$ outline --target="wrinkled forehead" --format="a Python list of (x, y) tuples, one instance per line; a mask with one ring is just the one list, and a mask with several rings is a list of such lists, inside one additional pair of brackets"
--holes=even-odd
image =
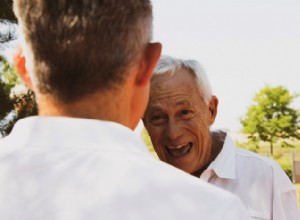
[(198, 84), (196, 81), (194, 76), (185, 69), (181, 69), (172, 73), (170, 72), (162, 73), (164, 74), (155, 75), (151, 81), (149, 102), (149, 106), (159, 105), (164, 104), (169, 104), (175, 106), (186, 104), (190, 105), (196, 101), (203, 101), (203, 96)]
[(147, 110), (148, 114), (150, 112), (155, 113), (153, 112), (170, 111), (175, 111), (179, 109), (186, 108), (193, 108), (194, 106), (194, 104), (193, 99), (192, 101), (190, 97), (184, 97), (177, 96), (179, 97), (173, 97), (166, 99), (158, 99), (150, 101), (148, 105)]

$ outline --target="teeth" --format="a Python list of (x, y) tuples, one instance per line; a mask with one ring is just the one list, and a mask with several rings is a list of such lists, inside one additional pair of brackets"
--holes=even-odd
[(179, 149), (188, 145), (188, 144), (189, 143), (177, 146), (167, 146), (167, 148), (172, 150), (173, 149)]
[(174, 157), (177, 158), (178, 158), (186, 154), (191, 150), (192, 144), (190, 141), (189, 143), (176, 146), (166, 146), (166, 148), (169, 154)]

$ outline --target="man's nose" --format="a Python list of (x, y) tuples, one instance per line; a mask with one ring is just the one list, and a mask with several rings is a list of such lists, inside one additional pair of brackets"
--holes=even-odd
[(180, 126), (180, 122), (174, 119), (169, 119), (167, 126), (165, 135), (166, 135), (167, 138), (171, 140), (175, 140), (179, 137), (182, 136), (183, 132), (181, 127)]

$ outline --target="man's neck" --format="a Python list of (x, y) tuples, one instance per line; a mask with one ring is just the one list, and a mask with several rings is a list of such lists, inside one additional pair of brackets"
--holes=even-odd
[(218, 156), (222, 149), (224, 144), (225, 139), (227, 134), (225, 132), (221, 131), (213, 131), (212, 133), (211, 131), (212, 141), (211, 157), (211, 161), (215, 160), (217, 156)]
[(211, 133), (212, 145), (211, 149), (211, 153), (210, 157), (209, 162), (206, 166), (192, 174), (194, 176), (198, 177), (207, 169), (210, 164), (214, 161), (221, 151), (223, 147), (226, 136), (226, 133), (222, 131), (214, 131), (212, 132)]
[(45, 95), (40, 96), (38, 104), (39, 112), (39, 116), (60, 116), (80, 118), (94, 119), (110, 121), (116, 122), (124, 125), (128, 127), (130, 111), (130, 101), (125, 98), (122, 94), (108, 93), (99, 92), (99, 93), (92, 94), (71, 103), (63, 103), (52, 98), (51, 96)]

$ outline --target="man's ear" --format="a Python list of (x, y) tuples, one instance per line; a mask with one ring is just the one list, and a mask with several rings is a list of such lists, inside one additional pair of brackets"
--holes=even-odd
[(213, 124), (215, 120), (217, 115), (218, 103), (218, 99), (217, 97), (213, 95), (210, 100), (209, 103), (210, 119), (210, 125), (212, 125)]
[(160, 43), (149, 43), (145, 49), (143, 56), (141, 60), (140, 66), (140, 70), (138, 73), (136, 80), (136, 84), (139, 86), (147, 86), (153, 74), (154, 69), (159, 59), (161, 54), (162, 46)]
[(18, 47), (15, 52), (14, 55), (14, 62), (18, 72), (24, 83), (31, 89), (32, 89), (32, 82), (30, 78), (29, 74), (26, 68), (26, 60), (21, 47)]

